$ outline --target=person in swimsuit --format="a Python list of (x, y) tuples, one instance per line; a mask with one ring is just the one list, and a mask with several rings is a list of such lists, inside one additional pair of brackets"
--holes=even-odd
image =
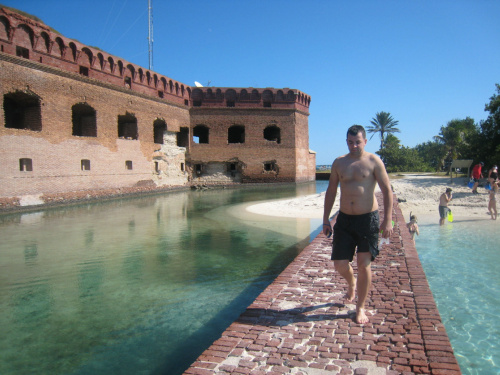
[[(381, 237), (388, 238), (393, 234), (392, 221), (393, 197), (389, 178), (384, 165), (379, 157), (364, 150), (367, 141), (365, 129), (359, 125), (352, 125), (347, 132), (347, 144), (349, 153), (339, 157), (333, 162), (329, 184), (325, 195), (323, 225), (323, 233), (329, 236), (332, 232), (330, 220), (330, 215), (336, 197), (339, 184), (340, 184), (340, 210), (333, 230), (332, 257), (335, 269), (347, 282), (348, 286), (346, 300), (350, 302), (354, 300), (357, 290), (356, 317), (356, 322), (360, 324), (367, 323), (368, 319), (365, 312), (365, 304), (371, 284), (371, 263), (379, 253), (378, 244), (379, 231), (383, 233)], [(378, 183), (383, 196), (384, 218), (380, 226), (379, 222), (378, 205), (375, 195), (375, 187)], [(357, 247), (357, 256), (358, 276), (356, 280), (350, 263), (353, 259)]]
[(448, 204), (452, 199), (452, 190), (451, 188), (447, 188), (445, 193), (441, 194), (439, 201), (439, 208), (440, 220), (438, 224), (443, 225), (448, 214), (449, 208), (448, 209)]
[(498, 182), (498, 167), (495, 165), (489, 170), (488, 175), (488, 182), (489, 182), (491, 187), (493, 187), (493, 182)]
[(411, 222), (407, 223), (407, 228), (408, 228), (411, 235), (412, 240), (415, 241), (415, 234), (418, 235), (419, 235), (419, 228), (417, 222), (417, 218), (414, 214), (413, 216), (410, 212), (410, 221)]
[(496, 196), (499, 190), (498, 182), (495, 182), (491, 183), (491, 189), (489, 192), (489, 200), (488, 209), (490, 213), (491, 217), (492, 220), (496, 220), (497, 218)]

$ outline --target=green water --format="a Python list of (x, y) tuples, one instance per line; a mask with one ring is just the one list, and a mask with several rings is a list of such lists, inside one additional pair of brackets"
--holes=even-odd
[(76, 206), (0, 217), (0, 375), (40, 374), (181, 374), (293, 259), (310, 241), (311, 228), (318, 226), (307, 219), (284, 219), (245, 213), (242, 207), (249, 202), (265, 199), (276, 199), (316, 193), (316, 184), (280, 185), (272, 188), (250, 188), (184, 192)]

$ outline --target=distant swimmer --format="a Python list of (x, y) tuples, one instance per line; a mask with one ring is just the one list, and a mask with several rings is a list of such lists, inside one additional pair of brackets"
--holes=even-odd
[(419, 235), (419, 228), (417, 223), (417, 219), (416, 215), (412, 215), (410, 212), (410, 221), (411, 222), (407, 223), (407, 228), (408, 228), (411, 235), (412, 240), (415, 241), (415, 235)]
[[(393, 197), (389, 178), (384, 165), (379, 157), (364, 150), (367, 141), (365, 129), (359, 125), (352, 125), (347, 132), (347, 144), (349, 153), (339, 157), (333, 163), (328, 187), (325, 195), (323, 225), (323, 232), (326, 236), (331, 234), (332, 230), (329, 218), (337, 194), (337, 190), (340, 183), (340, 211), (333, 229), (332, 259), (336, 270), (348, 283), (346, 298), (349, 302), (354, 300), (357, 288), (356, 322), (360, 324), (369, 322), (365, 312), (365, 304), (371, 284), (371, 263), (379, 253), (378, 242), (379, 232), (382, 232), (382, 237), (388, 239), (393, 234), (392, 221)], [(374, 192), (377, 183), (383, 193), (384, 218), (380, 226), (378, 204)], [(353, 259), (357, 247), (358, 280), (356, 280), (350, 263)]]
[(451, 188), (447, 188), (445, 193), (442, 193), (439, 200), (439, 211), (440, 219), (439, 224), (442, 225), (444, 224), (445, 220), (448, 215), (450, 208), (449, 210), (448, 204), (452, 199), (452, 190)]

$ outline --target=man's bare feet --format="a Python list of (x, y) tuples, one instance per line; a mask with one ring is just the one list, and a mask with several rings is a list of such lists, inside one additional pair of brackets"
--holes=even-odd
[(358, 308), (356, 312), (356, 321), (359, 325), (360, 324), (368, 323), (369, 320), (365, 313), (365, 312), (364, 308)]
[(348, 286), (348, 290), (345, 296), (346, 300), (349, 302), (353, 301), (355, 296), (356, 281), (355, 279), (353, 284)]

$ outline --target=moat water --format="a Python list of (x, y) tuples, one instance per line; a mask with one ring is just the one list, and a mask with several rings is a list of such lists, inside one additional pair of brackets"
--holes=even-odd
[(311, 234), (321, 223), (313, 220), (269, 217), (247, 213), (234, 209), (249, 202), (311, 194), (317, 192), (315, 183), (295, 185), (279, 185), (271, 189), (263, 187), (184, 192), (82, 205), (0, 217), (0, 375), (42, 374), (108, 374), (178, 374), (184, 371), (297, 255), (311, 241)]
[[(174, 375), (182, 373), (296, 256), (320, 230), (321, 222), (317, 220), (270, 217), (247, 213), (241, 208), (250, 202), (312, 194), (326, 190), (327, 180), (311, 184), (219, 190), (178, 192), (162, 195), (89, 204), (0, 217), (0, 375), (45, 374), (95, 375), (134, 374)], [(497, 221), (448, 222), (443, 228), (438, 225), (423, 225), (416, 243), (418, 252), (455, 353), (464, 375), (500, 374), (500, 323), (499, 274), (497, 270)]]

